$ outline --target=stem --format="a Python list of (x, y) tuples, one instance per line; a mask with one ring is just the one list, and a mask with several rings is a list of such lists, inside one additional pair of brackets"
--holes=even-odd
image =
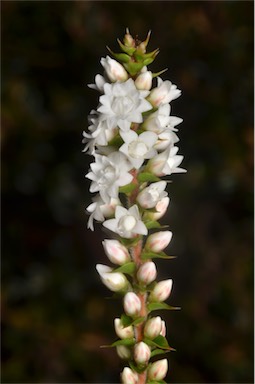
[[(141, 304), (141, 309), (139, 315), (140, 316), (145, 318), (143, 322), (134, 327), (135, 331), (135, 334), (136, 342), (139, 342), (143, 340), (143, 336), (144, 336), (143, 332), (145, 323), (147, 319), (147, 310), (146, 305), (147, 297), (147, 293), (137, 292), (137, 294), (140, 300)], [(137, 245), (132, 248), (133, 258), (137, 268), (137, 270), (142, 263), (141, 256), (142, 247), (143, 243), (142, 238), (137, 244)], [(147, 377), (146, 369), (145, 371), (138, 375), (138, 383), (136, 384), (145, 384), (147, 380), (146, 381)], [(134, 283), (137, 283), (136, 278), (135, 279)]]

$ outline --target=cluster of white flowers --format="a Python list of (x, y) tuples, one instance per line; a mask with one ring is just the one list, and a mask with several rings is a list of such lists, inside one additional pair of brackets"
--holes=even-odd
[[(156, 265), (151, 260), (152, 256), (165, 257), (163, 251), (170, 242), (172, 235), (171, 231), (162, 231), (150, 235), (142, 249), (142, 237), (148, 235), (148, 229), (161, 227), (157, 222), (165, 213), (170, 200), (166, 190), (167, 182), (159, 178), (186, 171), (179, 167), (184, 157), (177, 154), (179, 148), (175, 145), (178, 141), (176, 126), (182, 122), (181, 118), (171, 115), (171, 102), (180, 96), (181, 91), (168, 80), (164, 81), (146, 68), (156, 57), (158, 50), (146, 54), (149, 37), (143, 42), (138, 42), (127, 32), (124, 38), (124, 44), (119, 41), (123, 53), (113, 55), (117, 60), (108, 57), (100, 59), (104, 70), (104, 76), (98, 74), (95, 78), (95, 83), (88, 86), (100, 92), (98, 108), (90, 112), (88, 132), (83, 132), (85, 147), (84, 151), (93, 156), (95, 160), (91, 164), (86, 177), (91, 180), (90, 192), (95, 194), (87, 210), (90, 214), (87, 227), (94, 230), (94, 219), (119, 237), (114, 240), (104, 240), (103, 245), (108, 259), (122, 271), (100, 264), (96, 267), (103, 283), (112, 291), (123, 293), (124, 318), (129, 320), (127, 325), (122, 319), (114, 319), (116, 334), (122, 339), (130, 341), (117, 344), (117, 352), (120, 357), (134, 361), (137, 365), (133, 369), (126, 367), (122, 374), (122, 383), (140, 383), (139, 378), (146, 368), (148, 380), (155, 382), (164, 378), (167, 370), (167, 360), (163, 359), (147, 367), (154, 346), (150, 340), (158, 340), (158, 348), (165, 337), (165, 323), (158, 317), (148, 319), (147, 315), (153, 307), (153, 303), (161, 303), (167, 299), (171, 293), (172, 279), (155, 282), (157, 274)], [(143, 322), (143, 335), (138, 337), (136, 327), (132, 325), (134, 321), (139, 325), (139, 316)], [(138, 287), (146, 287), (152, 284), (149, 293), (141, 296)], [(157, 84), (153, 87), (153, 77), (157, 77)], [(132, 282), (126, 277), (126, 273), (134, 278)], [(141, 252), (147, 257), (142, 261)], [(136, 255), (138, 247), (140, 254)]]

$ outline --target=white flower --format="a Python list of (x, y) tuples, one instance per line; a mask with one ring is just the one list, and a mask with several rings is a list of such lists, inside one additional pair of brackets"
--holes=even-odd
[(158, 110), (149, 115), (144, 122), (142, 126), (146, 130), (154, 132), (158, 134), (164, 130), (170, 122), (170, 106), (169, 104), (165, 104), (159, 106)]
[(83, 133), (84, 138), (82, 142), (87, 144), (84, 149), (83, 152), (89, 151), (88, 152), (92, 155), (96, 154), (95, 153), (96, 147), (98, 148), (101, 146), (107, 146), (109, 142), (110, 141), (111, 141), (118, 132), (118, 128), (110, 128), (109, 130), (108, 126), (107, 121), (97, 118), (98, 119), (93, 119), (93, 124), (89, 126), (88, 130), (92, 133), (89, 133), (91, 134), (84, 132)]
[(99, 274), (104, 285), (109, 289), (114, 292), (118, 292), (128, 287), (128, 282), (124, 274), (123, 274), (119, 272), (112, 272), (113, 269), (105, 265), (100, 264), (96, 264), (96, 269)]
[(155, 156), (157, 152), (153, 147), (159, 137), (155, 133), (151, 132), (144, 132), (139, 135), (135, 132), (131, 130), (127, 132), (120, 132), (120, 135), (124, 141), (124, 144), (119, 148), (120, 152), (123, 152), (128, 158), (131, 163), (136, 169), (140, 168), (144, 161), (144, 159), (149, 159)]
[(173, 146), (175, 147), (168, 148), (164, 151), (160, 153), (156, 156), (154, 158), (150, 159), (147, 165), (147, 170), (153, 173), (157, 176), (162, 176), (169, 175), (173, 173), (179, 173), (186, 172), (186, 170), (181, 168), (179, 168), (179, 166), (183, 159), (183, 156), (175, 154), (178, 152), (178, 147)]
[(158, 78), (158, 83), (157, 87), (152, 90), (148, 98), (147, 98), (154, 107), (157, 107), (162, 104), (166, 104), (170, 102), (180, 96), (181, 92), (177, 87), (177, 86), (173, 84), (168, 80), (164, 81), (159, 77)]
[(116, 206), (121, 204), (120, 200), (119, 199), (111, 198), (108, 204), (103, 201), (99, 194), (92, 199), (93, 203), (92, 203), (87, 207), (87, 211), (91, 214), (88, 221), (87, 227), (91, 229), (92, 231), (94, 230), (93, 221), (94, 220), (98, 220), (96, 221), (102, 222), (107, 218), (113, 217), (115, 212)]
[(97, 90), (103, 93), (104, 89), (104, 85), (106, 82), (106, 81), (102, 75), (98, 74), (97, 74), (95, 78), (95, 84), (88, 84), (88, 86), (89, 88)]
[(120, 63), (113, 59), (108, 56), (106, 58), (102, 58), (100, 62), (101, 62), (101, 64), (104, 68), (107, 75), (110, 80), (110, 81), (114, 82), (119, 81), (126, 81), (128, 78), (128, 74), (124, 68)]
[(173, 130), (167, 129), (158, 135), (158, 139), (155, 145), (154, 146), (155, 149), (160, 152), (165, 150), (169, 147), (175, 146), (174, 145), (175, 143), (179, 141), (179, 139)]
[(124, 238), (131, 238), (139, 234), (143, 235), (147, 235), (148, 231), (142, 220), (141, 222), (139, 211), (137, 205), (133, 205), (131, 208), (127, 209), (121, 206), (117, 206), (115, 212), (115, 219), (106, 220), (103, 224), (105, 227), (118, 234)]
[(90, 192), (99, 192), (102, 198), (105, 203), (109, 203), (111, 198), (118, 198), (118, 191), (119, 187), (130, 183), (133, 179), (132, 175), (128, 172), (131, 168), (131, 167), (126, 158), (122, 153), (118, 152), (114, 152), (107, 156), (95, 155), (96, 162), (91, 164), (91, 171), (85, 176), (92, 181), (90, 188)]
[(143, 120), (142, 113), (147, 111), (151, 109), (151, 105), (137, 89), (132, 79), (130, 79), (125, 82), (121, 83), (105, 84), (104, 89), (105, 94), (101, 96), (99, 100), (101, 104), (97, 111), (103, 114), (103, 119), (107, 119), (110, 127), (114, 127), (118, 126), (121, 130), (126, 131), (130, 129), (131, 123), (141, 123)]
[(148, 209), (155, 207), (158, 202), (164, 197), (167, 196), (167, 192), (165, 190), (167, 183), (164, 181), (161, 181), (150, 184), (148, 187), (145, 188), (138, 194), (137, 199), (138, 202), (143, 208)]
[(135, 86), (136, 84), (137, 89), (142, 90), (150, 90), (152, 85), (152, 72), (148, 71), (144, 71), (146, 72), (143, 72), (139, 75), (138, 76), (135, 81)]

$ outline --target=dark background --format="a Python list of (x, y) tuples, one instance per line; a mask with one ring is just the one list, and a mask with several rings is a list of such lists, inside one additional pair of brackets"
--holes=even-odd
[(174, 236), (168, 253), (179, 256), (175, 261), (158, 261), (159, 279), (173, 277), (174, 287), (169, 304), (182, 306), (181, 312), (161, 313), (166, 320), (170, 345), (178, 350), (169, 356), (170, 368), (167, 381), (178, 383), (253, 383), (253, 2), (237, 1), (100, 2), (86, 1), (2, 1), (2, 315), (2, 383), (89, 383), (118, 383), (122, 365), (114, 350), (98, 348), (116, 339), (112, 323), (122, 310), (120, 301), (104, 300), (109, 294), (94, 270), (97, 262), (108, 263), (100, 243), (106, 235), (98, 224), (95, 233), (87, 230), (85, 209), (92, 199), (88, 191), (90, 181), (84, 178), (92, 159), (82, 153), (82, 132), (87, 126), (87, 115), (97, 104), (98, 93), (87, 88), (86, 84), (93, 82), (95, 74), (103, 72), (99, 60), (107, 54), (106, 45), (117, 51), (116, 39), (124, 36), (126, 26), (143, 40), (151, 28), (152, 34), (149, 50), (160, 48), (160, 54), (150, 68), (156, 72), (168, 66), (169, 71), (161, 77), (172, 80), (182, 91), (182, 97), (173, 102), (173, 113), (185, 120), (180, 126), (180, 153), (185, 156), (183, 166), (189, 170), (186, 175), (174, 175), (169, 190), (171, 203), (163, 222), (169, 223)]

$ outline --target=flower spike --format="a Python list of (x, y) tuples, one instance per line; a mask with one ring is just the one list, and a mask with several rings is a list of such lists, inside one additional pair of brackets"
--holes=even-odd
[[(170, 200), (168, 194), (169, 180), (162, 180), (162, 177), (187, 171), (179, 167), (184, 157), (177, 154), (179, 148), (174, 145), (179, 141), (176, 126), (182, 122), (181, 118), (171, 115), (171, 102), (182, 94), (174, 83), (159, 78), (166, 70), (153, 73), (147, 68), (160, 52), (158, 48), (150, 52), (146, 52), (151, 34), (150, 30), (144, 42), (132, 37), (127, 27), (123, 41), (117, 40), (121, 52), (115, 53), (107, 46), (110, 56), (103, 57), (100, 61), (104, 74), (95, 75), (95, 84), (88, 85), (99, 92), (98, 107), (90, 112), (88, 132), (83, 132), (84, 151), (95, 157), (86, 176), (91, 182), (89, 190), (94, 195), (87, 211), (90, 215), (87, 227), (94, 231), (94, 221), (98, 222), (112, 234), (113, 239), (105, 239), (102, 243), (109, 265), (97, 264), (96, 269), (103, 284), (116, 295), (122, 296), (123, 313), (113, 321), (115, 333), (119, 339), (112, 344), (116, 349), (116, 354), (130, 365), (124, 367), (120, 376), (123, 384), (150, 384), (163, 383), (168, 369), (167, 358), (151, 362), (152, 357), (172, 350), (166, 339), (166, 325), (160, 316), (152, 317), (151, 312), (160, 309), (177, 309), (165, 303), (172, 291), (172, 279), (157, 281), (157, 266), (152, 259), (157, 258), (171, 259), (164, 252), (172, 238), (172, 231), (164, 230), (159, 221), (166, 213)], [(156, 76), (157, 84), (153, 83)]]

